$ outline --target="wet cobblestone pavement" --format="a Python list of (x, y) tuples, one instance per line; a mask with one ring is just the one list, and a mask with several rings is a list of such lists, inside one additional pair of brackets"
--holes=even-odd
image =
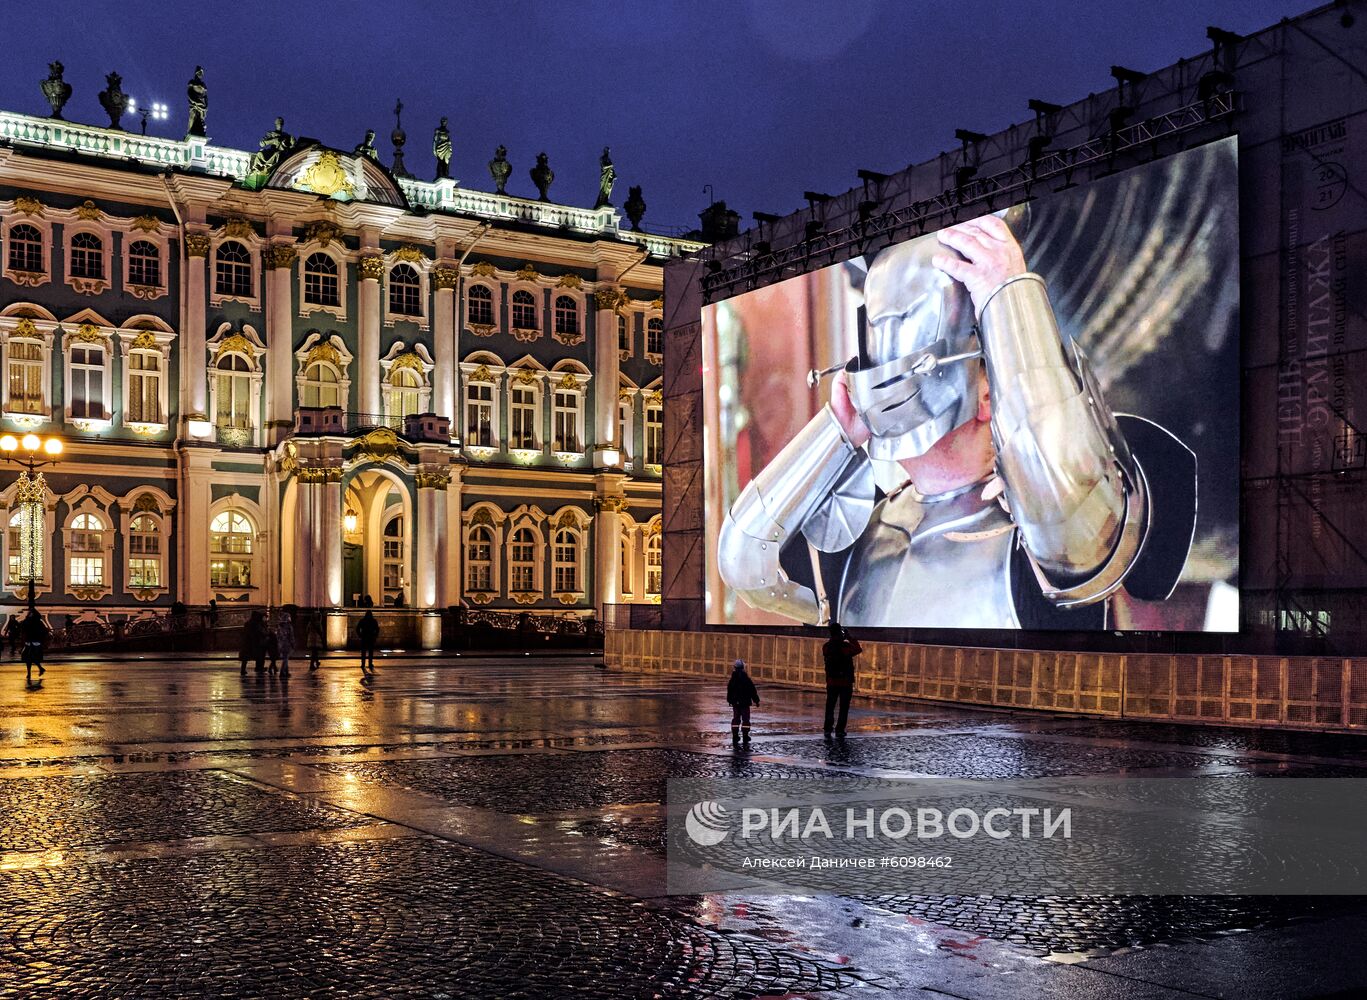
[(1220, 783), (1210, 800), (1234, 817), (1255, 774), (1367, 776), (1367, 741), (1353, 736), (1202, 729), (857, 701), (847, 741), (821, 739), (819, 695), (768, 688), (749, 751), (732, 752), (717, 684), (607, 673), (579, 662), (465, 659), (454, 663), (383, 661), (375, 684), (361, 686), (354, 663), (340, 661), (286, 683), (240, 679), (229, 662), (54, 664), (41, 688), (26, 688), (19, 673), (0, 684), (0, 997), (325, 997), (616, 998), (1019, 997), (1353, 996), (1367, 981), (1354, 956), (1367, 926), (1367, 902), (1349, 898), (958, 896), (869, 891), (833, 872), (828, 894), (774, 895), (738, 888), (699, 896), (664, 895), (664, 785), (669, 778), (755, 778), (807, 781), (837, 773), (874, 786), (884, 777), (911, 774), (991, 779), (1201, 775)]

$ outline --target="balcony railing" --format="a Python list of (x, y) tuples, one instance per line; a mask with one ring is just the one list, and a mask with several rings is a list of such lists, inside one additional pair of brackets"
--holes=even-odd
[(387, 429), (406, 439), (414, 441), (439, 441), (446, 443), (451, 439), (448, 419), (431, 413), (402, 415), (345, 411), (338, 407), (301, 407), (296, 411), (295, 432), (300, 435), (357, 435), (380, 429)]

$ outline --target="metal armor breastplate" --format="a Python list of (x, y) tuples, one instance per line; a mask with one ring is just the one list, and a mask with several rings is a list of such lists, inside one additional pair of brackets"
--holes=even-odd
[(984, 485), (978, 482), (962, 491), (927, 499), (906, 488), (878, 504), (866, 529), (853, 547), (840, 585), (838, 619), (846, 625), (870, 627), (969, 628), (1019, 628), (1010, 582), (1010, 559), (1016, 527), (996, 500), (982, 500)]

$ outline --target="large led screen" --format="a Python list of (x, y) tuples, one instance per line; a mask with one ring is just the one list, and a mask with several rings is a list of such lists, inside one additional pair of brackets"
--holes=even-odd
[(718, 625), (814, 625), (835, 616), (845, 626), (907, 628), (1238, 631), (1239, 276), (1236, 142), (1228, 138), (1084, 185), (1061, 188), (1010, 208), (704, 307), (707, 622)]

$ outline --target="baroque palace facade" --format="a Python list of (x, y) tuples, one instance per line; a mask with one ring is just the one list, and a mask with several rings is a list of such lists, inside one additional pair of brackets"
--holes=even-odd
[[(468, 607), (587, 615), (607, 604), (658, 602), (661, 588), (661, 443), (662, 262), (700, 244), (623, 229), (612, 206), (585, 209), (397, 176), (366, 151), (346, 152), (309, 140), (279, 142), (269, 157), (214, 146), (202, 137), (173, 140), (0, 112), (0, 430), (61, 435), (67, 450), (47, 472), (48, 546), (37, 591), (43, 609), (110, 623), (169, 603), (246, 602), (254, 605)], [(18, 601), (27, 589), (18, 572), (14, 476), (1, 470), (5, 589)]]

